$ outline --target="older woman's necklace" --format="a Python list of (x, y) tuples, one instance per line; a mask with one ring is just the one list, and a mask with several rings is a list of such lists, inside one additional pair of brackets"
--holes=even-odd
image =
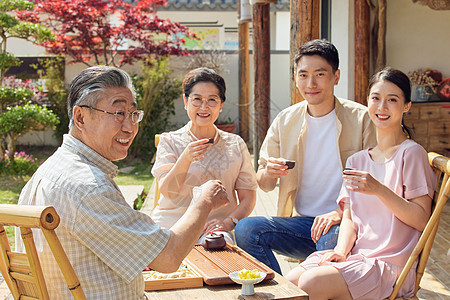
[[(190, 128), (191, 127), (190, 123), (187, 128), (187, 131), (189, 135), (197, 141), (200, 140), (200, 139), (196, 137), (193, 133)], [(217, 140), (218, 136), (219, 133), (217, 128), (213, 125), (215, 129), (215, 135), (213, 139), (213, 143), (211, 144), (215, 144), (216, 140)]]

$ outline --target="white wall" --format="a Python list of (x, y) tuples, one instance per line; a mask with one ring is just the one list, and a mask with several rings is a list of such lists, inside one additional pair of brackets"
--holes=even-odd
[(46, 52), (44, 47), (38, 46), (35, 45), (30, 42), (21, 39), (15, 38), (11, 38), (7, 40), (7, 51), (11, 52), (16, 56), (20, 57), (25, 56), (35, 57), (36, 56), (46, 56)]
[(336, 47), (339, 53), (340, 65), (340, 82), (335, 88), (335, 94), (336, 96), (348, 99), (353, 99), (354, 95), (354, 14), (353, 0), (342, 0), (338, 1), (332, 1), (331, 14), (331, 41)]
[(387, 1), (387, 32), (386, 36), (387, 54), (387, 64), (392, 67), (397, 68), (407, 73), (419, 68), (429, 68), (436, 69), (442, 72), (445, 77), (450, 77), (450, 10), (442, 11), (437, 11), (418, 4), (414, 4), (409, 0)]
[(275, 50), (285, 50), (289, 51), (290, 41), (290, 12), (279, 11), (273, 14), (273, 17), (276, 21), (274, 29), (275, 33)]
[[(450, 77), (450, 42), (448, 38), (450, 26), (450, 11), (434, 11), (427, 7), (413, 3), (409, 0), (388, 1), (387, 14), (387, 65), (409, 72), (418, 68), (435, 68), (441, 71), (445, 77)], [(353, 0), (332, 1), (331, 16), (331, 41), (337, 46), (340, 56), (341, 81), (335, 89), (336, 96), (353, 99), (354, 95), (354, 13)], [(290, 105), (289, 92), (289, 54), (276, 51), (287, 50), (289, 43), (289, 33), (290, 29), (289, 12), (271, 12), (271, 44), (274, 51), (271, 56), (271, 121), (279, 111)], [(182, 22), (216, 22), (221, 25), (220, 36), (221, 42), (233, 37), (233, 33), (225, 36), (224, 27), (237, 27), (237, 16), (235, 12), (175, 12), (161, 11), (157, 14), (162, 18), (169, 18), (173, 21)], [(238, 57), (236, 53), (227, 55), (224, 75), (227, 85), (227, 99), (221, 117), (237, 120), (238, 116)], [(19, 56), (28, 56), (45, 55), (43, 48), (18, 40), (11, 40), (8, 49)], [(179, 124), (184, 124), (188, 121), (180, 95), (180, 99), (176, 105), (176, 115), (172, 121)], [(71, 65), (66, 68), (66, 81), (70, 82), (85, 66), (81, 65)], [(175, 69), (175, 75), (182, 78), (187, 71), (184, 67), (185, 63), (175, 60), (172, 65)], [(251, 113), (253, 109), (253, 55), (250, 59), (251, 104)], [(132, 71), (138, 72), (139, 67), (135, 67)]]

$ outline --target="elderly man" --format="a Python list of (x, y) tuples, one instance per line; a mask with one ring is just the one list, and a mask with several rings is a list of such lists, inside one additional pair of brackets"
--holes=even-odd
[[(98, 66), (85, 69), (73, 80), (67, 102), (70, 120), (69, 134), (65, 135), (61, 147), (37, 170), (20, 195), (19, 204), (53, 205), (62, 219), (57, 233), (88, 299), (145, 299), (142, 271), (147, 266), (158, 271), (171, 272), (176, 270), (201, 234), (210, 211), (227, 203), (226, 193), (220, 181), (209, 181), (202, 186), (202, 193), (193, 202), (183, 217), (169, 230), (163, 230), (152, 221), (150, 217), (129, 207), (113, 179), (118, 173), (117, 167), (111, 162), (126, 158), (128, 150), (138, 130), (138, 123), (142, 120), (143, 112), (136, 109), (135, 95), (130, 78), (125, 72), (113, 67)], [(42, 235), (36, 235), (36, 243), (41, 252), (42, 263), (51, 299), (73, 299)]]

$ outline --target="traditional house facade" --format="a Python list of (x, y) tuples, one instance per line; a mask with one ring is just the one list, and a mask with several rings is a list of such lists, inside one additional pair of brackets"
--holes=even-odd
[[(437, 10), (425, 5), (421, 5), (412, 0), (398, 0), (386, 2), (386, 65), (408, 72), (418, 69), (432, 68), (441, 71), (444, 77), (450, 77), (450, 61), (449, 57), (450, 41), (447, 37), (450, 29), (450, 10)], [(158, 9), (158, 15), (188, 26), (203, 39), (199, 41), (188, 40), (186, 46), (193, 50), (214, 51), (221, 54), (223, 65), (222, 72), (227, 84), (227, 99), (221, 118), (239, 120), (239, 92), (238, 17), (236, 0), (168, 0), (167, 6)], [(355, 97), (355, 69), (355, 4), (362, 0), (342, 0), (336, 1), (320, 0), (320, 37), (327, 38), (336, 45), (340, 54), (341, 81), (335, 90), (337, 96), (351, 99)], [(290, 64), (289, 51), (290, 39), (298, 33), (291, 31), (291, 20), (290, 3), (286, 0), (280, 0), (275, 4), (270, 4), (270, 29), (270, 121), (280, 111), (291, 104), (290, 85)], [(46, 56), (44, 49), (19, 40), (9, 43), (9, 51), (20, 57)], [(252, 48), (252, 31), (250, 26), (250, 99), (249, 104), (251, 122), (254, 104), (253, 100), (254, 60)], [(186, 72), (187, 58), (173, 58), (171, 65), (177, 76), (183, 77)], [(185, 123), (187, 118), (180, 98), (173, 121), (180, 124)], [(71, 65), (66, 67), (66, 81), (69, 82), (85, 66)], [(241, 14), (248, 19), (251, 14), (251, 5), (246, 3), (248, 10)], [(33, 134), (35, 139), (42, 139)], [(25, 143), (33, 142), (25, 139)]]

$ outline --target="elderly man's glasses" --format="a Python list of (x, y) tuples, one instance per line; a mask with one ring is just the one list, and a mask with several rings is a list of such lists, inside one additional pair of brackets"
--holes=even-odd
[(220, 103), (221, 101), (218, 99), (211, 98), (207, 100), (204, 100), (199, 97), (197, 97), (193, 98), (189, 97), (193, 106), (196, 107), (201, 107), (204, 101), (205, 102), (207, 106), (212, 108), (217, 107)]
[(112, 115), (115, 117), (115, 121), (119, 122), (123, 122), (129, 117), (131, 117), (131, 120), (133, 124), (135, 124), (142, 121), (144, 113), (144, 111), (142, 110), (137, 110), (132, 112), (118, 111), (114, 112), (110, 112), (92, 107), (87, 105), (78, 105), (81, 107), (87, 108)]

